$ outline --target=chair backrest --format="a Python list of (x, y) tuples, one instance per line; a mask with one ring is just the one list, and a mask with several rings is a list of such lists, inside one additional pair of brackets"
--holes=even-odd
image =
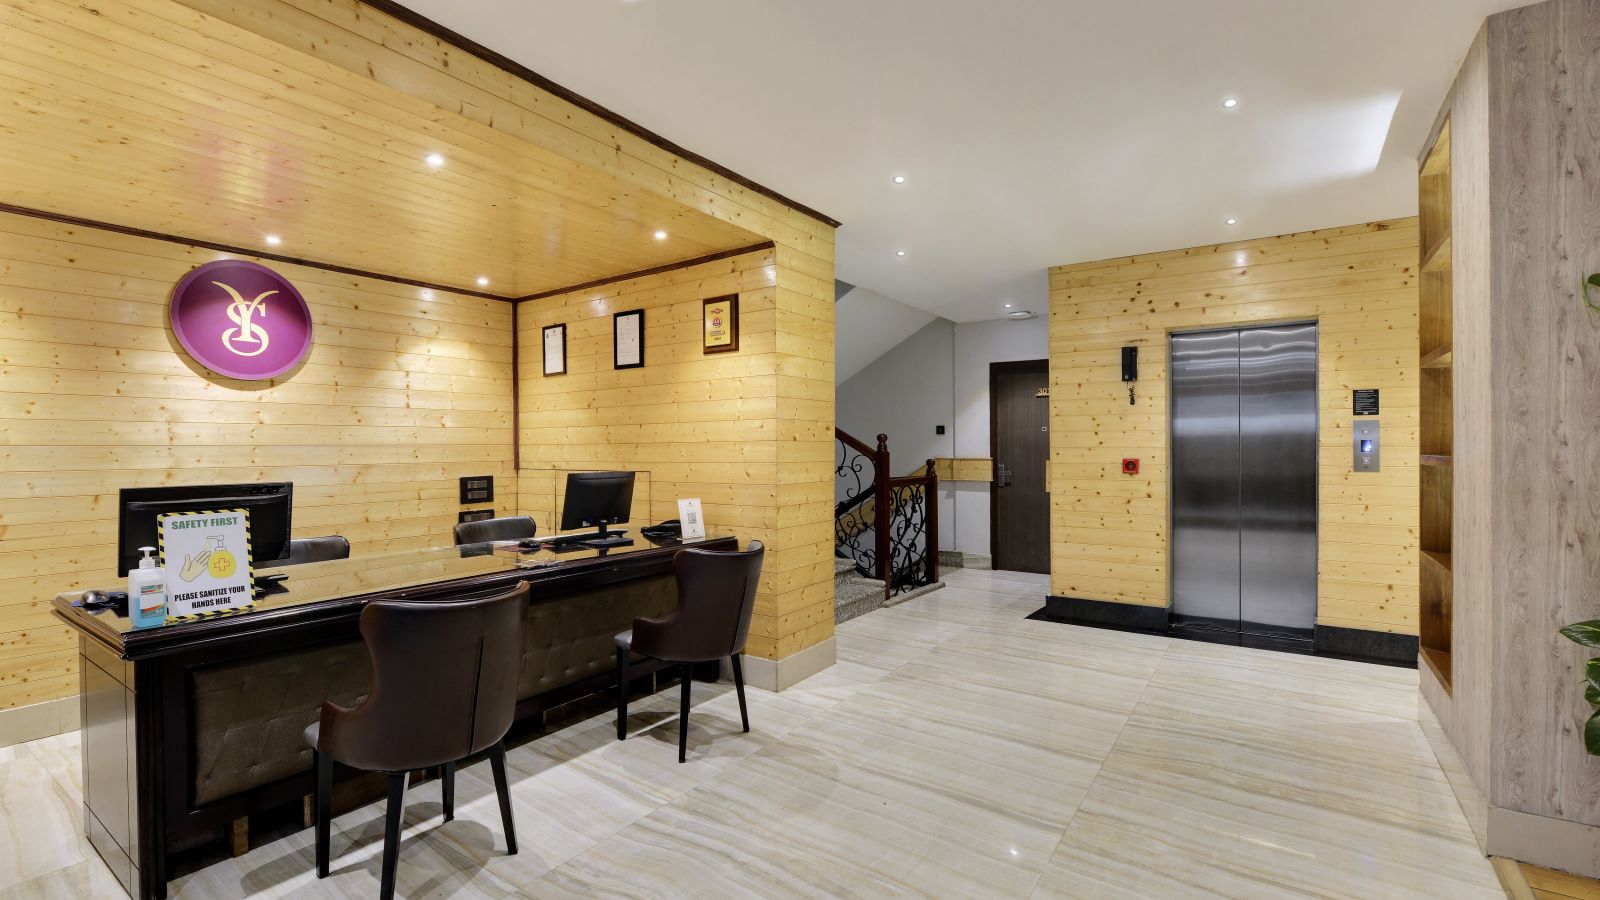
[(297, 565), (334, 560), (348, 559), (350, 555), (350, 543), (345, 537), (336, 535), (291, 540), (289, 559), (282, 565)]
[(454, 529), (455, 545), (526, 539), (534, 537), (536, 533), (536, 523), (530, 516), (512, 516), (455, 524)]
[(366, 770), (396, 772), (435, 766), (467, 757), (501, 741), (514, 720), (529, 588), (524, 581), (510, 591), (484, 599), (457, 601), (372, 601), (361, 612), (360, 629), (372, 660), (372, 688), (364, 701), (348, 711), (326, 702), (321, 711), (320, 748), (342, 763)]
[(673, 558), (679, 598), (677, 608), (657, 619), (635, 619), (632, 647), (640, 653), (663, 660), (690, 662), (715, 660), (742, 651), (747, 640), (765, 548), (760, 541), (751, 541), (744, 551), (679, 550)]

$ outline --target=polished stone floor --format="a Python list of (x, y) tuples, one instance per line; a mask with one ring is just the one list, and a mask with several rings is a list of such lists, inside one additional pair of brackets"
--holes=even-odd
[[(420, 785), (411, 793), (398, 880), (406, 897), (1204, 897), (1503, 898), (1490, 865), (1481, 855), (1418, 726), (1415, 671), (1029, 621), (1047, 588), (1042, 576), (956, 570), (944, 590), (845, 623), (838, 631), (839, 664), (782, 694), (751, 692), (752, 734), (741, 734), (731, 685), (697, 685), (687, 765), (676, 764), (675, 690), (634, 704), (629, 741), (616, 743), (611, 714), (600, 714), (518, 747), (509, 755), (521, 854), (506, 855), (487, 764), (460, 772), (456, 821), (443, 823), (436, 782)], [(80, 836), (78, 743), (73, 734), (0, 750), (0, 897), (119, 897), (115, 881)], [(331, 878), (313, 878), (310, 831), (302, 831), (180, 878), (171, 887), (182, 898), (376, 896), (382, 804), (336, 819)]]

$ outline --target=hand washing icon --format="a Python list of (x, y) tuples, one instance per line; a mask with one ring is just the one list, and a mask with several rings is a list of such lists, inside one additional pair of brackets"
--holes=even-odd
[(210, 536), (209, 539), (215, 542), (208, 564), (208, 570), (214, 578), (226, 578), (232, 576), (237, 569), (237, 562), (234, 555), (225, 547), (223, 536)]

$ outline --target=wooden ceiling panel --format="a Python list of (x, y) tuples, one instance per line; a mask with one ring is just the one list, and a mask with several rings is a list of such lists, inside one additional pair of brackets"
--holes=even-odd
[[(91, 9), (54, 0), (0, 0), (0, 86), (0, 176), (9, 203), (128, 227), (263, 250), (410, 279), (474, 290), (479, 276), (490, 278), (489, 291), (511, 296), (536, 293), (759, 243), (761, 236), (508, 135), (500, 130), (216, 20), (202, 20), (168, 0), (107, 0)], [(447, 158), (437, 170), (423, 160), (432, 152)], [(282, 246), (267, 248), (267, 234), (281, 235)]]

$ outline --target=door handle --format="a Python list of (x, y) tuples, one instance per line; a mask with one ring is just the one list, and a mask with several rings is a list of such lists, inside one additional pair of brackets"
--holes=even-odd
[(1005, 487), (1010, 485), (1012, 474), (1005, 464), (997, 464), (996, 471), (996, 483), (997, 487)]

